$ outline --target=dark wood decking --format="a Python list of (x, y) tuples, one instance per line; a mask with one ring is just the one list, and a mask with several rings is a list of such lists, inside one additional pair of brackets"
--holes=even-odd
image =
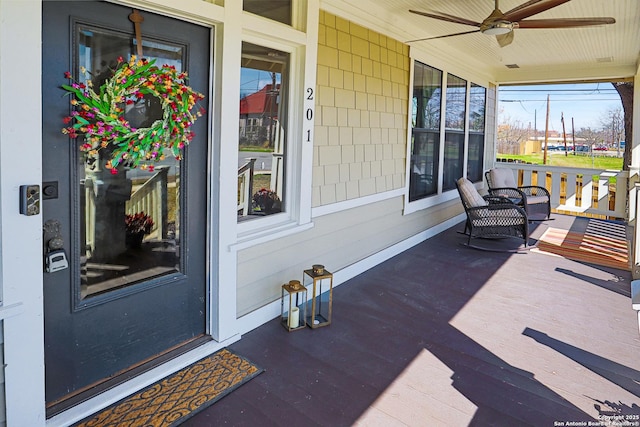
[[(640, 414), (640, 340), (635, 312), (631, 309), (629, 272), (587, 265), (554, 256), (533, 252), (522, 254), (483, 252), (459, 245), (467, 238), (457, 233), (462, 224), (422, 243), (334, 289), (333, 321), (331, 326), (288, 333), (276, 319), (249, 333), (231, 347), (267, 371), (186, 422), (184, 426), (395, 426), (460, 426), (513, 425), (553, 426), (555, 421), (597, 421), (599, 415)], [(557, 216), (552, 227), (580, 227), (579, 219)], [(531, 236), (539, 238), (546, 225), (538, 225)]]

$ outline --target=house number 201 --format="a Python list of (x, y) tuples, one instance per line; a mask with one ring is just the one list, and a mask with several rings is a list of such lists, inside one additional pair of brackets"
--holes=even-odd
[[(305, 117), (307, 121), (311, 121), (313, 118), (313, 109), (314, 108), (311, 107), (307, 108), (305, 113)], [(315, 100), (314, 99), (314, 92), (313, 88), (307, 88), (306, 92), (307, 92), (306, 100), (311, 101)], [(311, 129), (307, 129), (307, 142), (311, 142)]]

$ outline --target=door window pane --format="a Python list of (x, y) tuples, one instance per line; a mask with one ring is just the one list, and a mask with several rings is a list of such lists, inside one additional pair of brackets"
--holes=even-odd
[(240, 96), (238, 172), (238, 221), (253, 219), (285, 211), (286, 191), (285, 185), (287, 110), (287, 87), (289, 54), (284, 52), (244, 42), (242, 46), (241, 87)]
[(483, 180), (483, 164), (485, 123), (486, 101), (486, 88), (472, 83), (470, 88), (469, 113), (469, 138), (467, 172), (467, 178), (473, 182), (479, 182)]
[(243, 0), (243, 9), (254, 14), (280, 22), (289, 25), (292, 23), (292, 0)]
[(449, 190), (455, 188), (455, 184), (456, 180), (463, 176), (464, 142), (466, 107), (466, 92), (467, 82), (461, 78), (448, 74), (447, 79), (446, 100), (445, 123), (445, 143), (443, 179), (443, 190)]
[[(79, 300), (169, 274), (180, 272), (180, 181), (180, 162), (167, 150), (163, 159), (147, 170), (129, 168), (126, 163), (120, 164), (116, 175), (104, 166), (110, 158), (108, 147), (95, 153), (78, 151), (76, 172), (79, 204), (80, 272)], [(77, 30), (78, 43), (76, 76), (90, 80), (95, 90), (111, 77), (120, 56), (126, 60), (136, 51), (135, 42), (126, 34), (80, 25)], [(134, 102), (123, 103), (126, 119), (136, 127), (147, 127), (162, 117), (161, 103), (156, 97), (148, 95)], [(174, 65), (179, 71), (183, 69), (184, 46), (144, 39), (143, 48), (146, 60), (156, 59), (158, 65)], [(91, 143), (78, 137), (78, 144)], [(88, 71), (84, 74), (79, 71), (83, 67)]]
[(439, 164), (440, 126), (442, 86), (442, 71), (436, 69), (420, 63), (416, 61), (414, 69), (414, 81), (412, 103), (412, 143), (410, 174), (409, 201), (413, 201), (437, 193)]

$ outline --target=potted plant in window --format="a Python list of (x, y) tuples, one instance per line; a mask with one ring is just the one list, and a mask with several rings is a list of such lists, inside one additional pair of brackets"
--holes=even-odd
[(253, 209), (254, 213), (271, 214), (281, 212), (281, 202), (278, 196), (274, 191), (264, 188), (262, 188), (254, 194), (252, 198), (253, 202)]
[(143, 212), (139, 212), (134, 214), (126, 214), (125, 219), (126, 237), (125, 242), (128, 247), (133, 248), (140, 248), (145, 235), (150, 234), (154, 224), (152, 217)]

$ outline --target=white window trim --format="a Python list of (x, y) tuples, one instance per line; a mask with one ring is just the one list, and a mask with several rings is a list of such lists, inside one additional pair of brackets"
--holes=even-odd
[(300, 64), (299, 46), (289, 45), (265, 38), (261, 35), (245, 34), (242, 40), (250, 43), (288, 53), (289, 59), (286, 72), (288, 73), (287, 79), (289, 86), (287, 90), (287, 115), (285, 157), (284, 162), (285, 166), (284, 183), (283, 212), (249, 220), (238, 223), (237, 230), (239, 239), (250, 237), (253, 234), (262, 235), (267, 229), (296, 221), (299, 216), (299, 207), (297, 201), (297, 194), (299, 194), (298, 182), (295, 165), (300, 161), (300, 152), (297, 142), (299, 133), (295, 130), (300, 120), (299, 113), (301, 108), (296, 105), (296, 99), (294, 95), (299, 93)]
[[(296, 30), (247, 13), (247, 25), (243, 31), (243, 41), (285, 52), (290, 55), (289, 61), (288, 78), (289, 85), (287, 104), (288, 117), (286, 133), (285, 179), (284, 212), (237, 223), (237, 241), (228, 247), (230, 251), (242, 249), (312, 228), (311, 219), (311, 174), (307, 172), (312, 164), (313, 146), (313, 111), (316, 101), (307, 97), (307, 87), (315, 91), (317, 52), (317, 30), (318, 18), (317, 14), (308, 14), (306, 28), (315, 29), (307, 33)], [(317, 10), (317, 0), (307, 6), (308, 10)], [(311, 119), (307, 119), (306, 112), (311, 109)], [(311, 137), (307, 138), (307, 132)]]

